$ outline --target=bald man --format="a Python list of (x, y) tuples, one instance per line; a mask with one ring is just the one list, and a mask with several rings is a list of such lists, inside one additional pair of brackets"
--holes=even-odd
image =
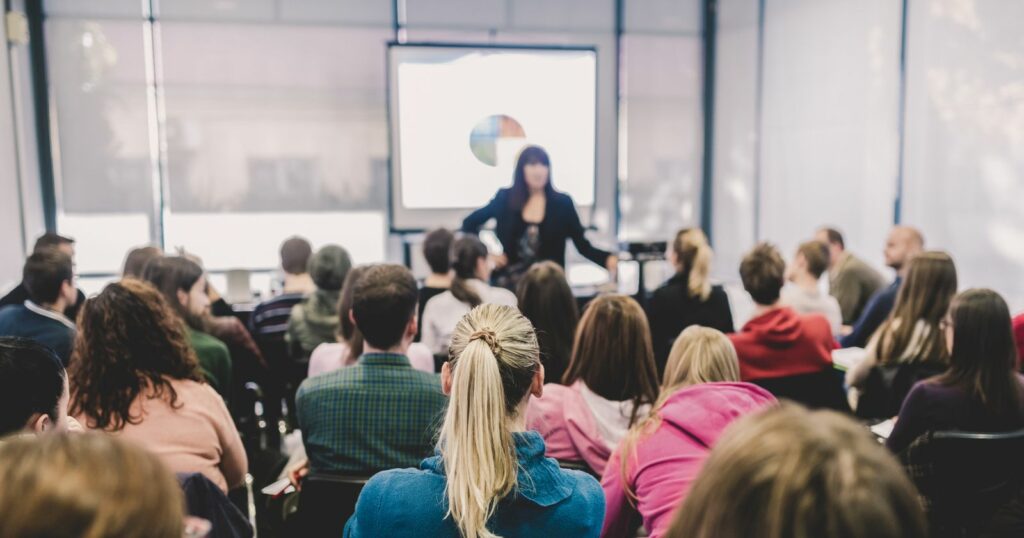
[(892, 284), (878, 292), (871, 298), (853, 327), (852, 331), (840, 340), (841, 347), (864, 347), (870, 338), (888, 316), (894, 305), (899, 288), (908, 268), (910, 259), (924, 250), (924, 238), (919, 230), (908, 226), (896, 226), (890, 232), (884, 250), (885, 263), (896, 271), (896, 278)]

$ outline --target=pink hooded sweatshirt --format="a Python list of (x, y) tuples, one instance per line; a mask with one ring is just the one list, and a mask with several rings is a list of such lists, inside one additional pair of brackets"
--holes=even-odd
[(602, 481), (606, 502), (605, 518), (601, 537), (628, 537), (630, 522), (638, 511), (651, 538), (663, 536), (670, 525), (674, 512), (684, 501), (690, 487), (698, 475), (710, 449), (728, 425), (740, 417), (776, 401), (768, 391), (750, 383), (706, 383), (680, 389), (669, 398), (659, 412), (662, 421), (657, 430), (638, 441), (629, 459), (628, 482), (637, 499), (635, 509), (629, 502), (622, 482), (619, 450), (615, 451), (604, 470)]

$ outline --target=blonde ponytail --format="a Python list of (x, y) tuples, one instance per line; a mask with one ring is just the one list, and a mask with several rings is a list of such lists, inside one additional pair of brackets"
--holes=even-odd
[(697, 228), (688, 228), (679, 231), (673, 243), (673, 249), (680, 266), (680, 270), (687, 274), (687, 286), (690, 296), (698, 298), (702, 301), (706, 301), (711, 294), (710, 271), (711, 258), (713, 254), (704, 232)]
[(709, 382), (740, 382), (738, 357), (732, 342), (719, 330), (694, 325), (687, 328), (675, 340), (668, 357), (659, 397), (648, 416), (630, 429), (620, 444), (620, 479), (627, 497), (631, 504), (635, 502), (636, 496), (628, 480), (628, 464), (631, 457), (635, 459), (635, 448), (641, 437), (648, 435), (656, 431), (661, 422), (660, 410), (674, 393), (685, 387)]
[(499, 501), (513, 491), (517, 484), (518, 463), (511, 430), (514, 418), (540, 364), (537, 340), (531, 323), (513, 307), (485, 304), (475, 308), (461, 319), (453, 334), (449, 350), (451, 377), (450, 399), (440, 437), (440, 448), (447, 480), (448, 515), (452, 517), (464, 538), (496, 538), (486, 527)]

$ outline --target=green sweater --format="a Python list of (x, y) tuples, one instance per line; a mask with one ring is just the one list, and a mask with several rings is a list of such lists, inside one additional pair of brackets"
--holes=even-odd
[(206, 333), (189, 328), (189, 337), (190, 343), (197, 355), (200, 366), (207, 381), (224, 399), (228, 402), (232, 373), (232, 364), (230, 354), (226, 345), (218, 339)]

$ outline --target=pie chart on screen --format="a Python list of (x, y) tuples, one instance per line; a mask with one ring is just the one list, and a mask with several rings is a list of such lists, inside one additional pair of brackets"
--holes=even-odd
[(470, 149), (477, 160), (486, 165), (493, 167), (507, 164), (514, 160), (518, 152), (526, 143), (526, 135), (522, 126), (516, 119), (504, 114), (488, 116), (478, 121), (470, 133), (469, 140)]

